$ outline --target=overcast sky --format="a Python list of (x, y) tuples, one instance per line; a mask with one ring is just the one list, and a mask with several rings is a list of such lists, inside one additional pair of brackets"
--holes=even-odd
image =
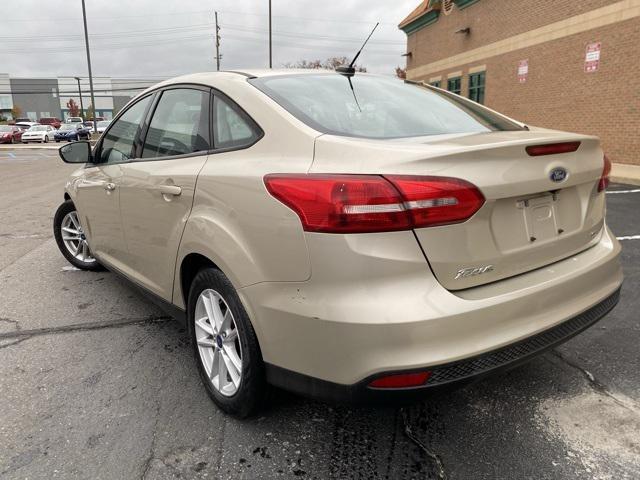
[[(268, 0), (86, 0), (94, 75), (129, 77), (163, 77), (194, 72), (215, 70), (214, 47), (214, 10), (218, 11), (221, 34), (222, 69), (261, 68), (268, 66)], [(397, 65), (404, 66), (405, 34), (396, 25), (418, 4), (420, 0), (341, 0), (337, 1), (297, 0), (273, 0), (274, 67), (303, 59), (312, 60), (338, 56), (352, 57), (377, 21), (381, 24), (358, 61), (372, 73), (392, 74)], [(0, 73), (9, 73), (12, 77), (87, 76), (82, 23), (81, 0), (50, 1), (34, 0), (21, 0), (5, 11), (0, 20)]]

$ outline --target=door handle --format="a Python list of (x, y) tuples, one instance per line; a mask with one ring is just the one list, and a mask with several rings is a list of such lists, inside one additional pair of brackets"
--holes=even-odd
[(156, 188), (161, 192), (162, 195), (168, 195), (177, 196), (181, 195), (183, 189), (179, 186), (173, 185), (160, 185)]
[(116, 186), (114, 183), (109, 182), (104, 185), (104, 189), (110, 192), (114, 190), (115, 190)]

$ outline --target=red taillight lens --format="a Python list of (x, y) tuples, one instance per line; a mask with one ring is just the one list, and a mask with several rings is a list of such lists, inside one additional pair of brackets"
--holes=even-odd
[(385, 176), (400, 192), (403, 198), (405, 206), (411, 215), (414, 228), (442, 225), (461, 222), (471, 217), (484, 203), (484, 198), (481, 192), (472, 184), (464, 180), (447, 177), (399, 176)]
[(358, 175), (310, 175), (276, 174), (265, 176), (265, 185), (271, 194), (298, 214), (306, 231), (333, 233), (355, 233), (389, 231), (407, 229), (411, 228), (410, 218), (403, 206), (400, 196), (390, 183), (380, 176)]
[(581, 141), (576, 141), (574, 142), (567, 142), (548, 144), (529, 146), (528, 145), (525, 149), (529, 156), (538, 156), (555, 154), (564, 153), (575, 152), (580, 145)]
[(265, 185), (272, 195), (297, 213), (305, 231), (331, 233), (358, 233), (394, 231), (460, 222), (472, 216), (484, 203), (484, 198), (475, 186), (462, 180), (445, 177), (392, 176), (384, 177), (376, 175), (290, 174), (273, 174), (265, 176)]
[(369, 383), (369, 387), (376, 388), (404, 388), (421, 386), (425, 384), (431, 375), (430, 370), (425, 372), (422, 372), (406, 374), (398, 374), (381, 377)]
[(609, 178), (612, 167), (612, 163), (606, 155), (604, 155), (604, 165), (603, 170), (598, 186), (598, 192), (604, 191), (609, 186), (610, 180)]

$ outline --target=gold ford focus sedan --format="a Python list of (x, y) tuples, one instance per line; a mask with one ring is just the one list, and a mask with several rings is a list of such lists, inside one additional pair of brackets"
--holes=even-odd
[(66, 162), (84, 164), (67, 182), (64, 202), (54, 216), (55, 237), (62, 253), (77, 268), (115, 271), (158, 299), (173, 315), (186, 321), (200, 375), (212, 399), (224, 411), (242, 417), (256, 411), (269, 384), (330, 401), (369, 401), (421, 398), (433, 387), (460, 383), (520, 363), (588, 328), (616, 305), (623, 278), (619, 261), (620, 246), (605, 224), (605, 191), (611, 166), (595, 137), (530, 127), (466, 99), (433, 87), (380, 76), (326, 71), (271, 70), (193, 74), (160, 83), (134, 98), (110, 124), (92, 151), (87, 141), (64, 145), (59, 151)]

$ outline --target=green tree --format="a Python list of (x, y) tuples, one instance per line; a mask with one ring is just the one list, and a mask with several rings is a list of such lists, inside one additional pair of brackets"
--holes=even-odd
[(90, 120), (94, 118), (95, 114), (95, 112), (92, 104), (89, 104), (89, 105), (86, 110), (86, 113), (85, 120)]
[(69, 112), (69, 116), (73, 117), (77, 117), (81, 115), (81, 113), (79, 107), (76, 102), (72, 99), (70, 99), (66, 104), (67, 109), (68, 108)]
[(19, 106), (14, 104), (13, 108), (11, 110), (11, 115), (13, 119), (19, 118), (22, 114), (22, 110)]

